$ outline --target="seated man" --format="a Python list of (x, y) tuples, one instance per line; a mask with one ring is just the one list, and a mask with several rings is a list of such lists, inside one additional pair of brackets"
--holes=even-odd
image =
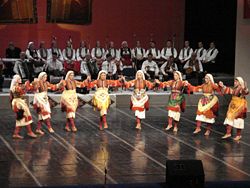
[(84, 57), (86, 58), (81, 62), (81, 66), (80, 73), (81, 71), (82, 80), (85, 80), (90, 74), (91, 78), (92, 79), (96, 79), (98, 75), (99, 69), (96, 61), (92, 59), (90, 54), (88, 54)]
[(202, 63), (197, 58), (197, 57), (196, 53), (192, 53), (190, 60), (187, 61), (183, 68), (185, 73), (184, 74), (186, 75), (186, 79), (189, 80), (195, 79), (195, 83), (191, 83), (194, 84), (198, 83), (198, 85), (201, 85), (202, 83), (203, 74), (203, 70)]
[(174, 59), (174, 56), (170, 56), (166, 62), (162, 65), (160, 69), (161, 69), (161, 73), (163, 74), (164, 81), (170, 80), (173, 79), (173, 72), (178, 70), (177, 64), (174, 61), (175, 57)]
[(150, 80), (150, 79), (154, 79), (153, 80), (157, 78), (155, 77), (158, 77), (159, 72), (159, 68), (156, 62), (154, 61), (153, 60), (153, 56), (150, 52), (148, 55), (148, 60), (144, 61), (142, 65), (142, 70), (146, 77), (146, 78)]
[(107, 79), (113, 80), (117, 79), (117, 67), (115, 62), (113, 61), (112, 60), (112, 55), (108, 53), (106, 56), (106, 62), (105, 60), (102, 64), (102, 70), (106, 71), (107, 73)]
[(59, 79), (63, 77), (64, 76), (64, 72), (62, 62), (58, 60), (58, 54), (56, 52), (52, 52), (52, 59), (48, 60), (47, 65), (46, 71), (49, 76), (49, 79), (52, 83), (54, 79)]
[[(24, 59), (26, 58), (26, 54), (25, 52), (21, 52), (20, 55), (20, 59), (16, 61), (14, 66), (13, 71), (14, 73), (19, 75), (20, 76), (22, 80), (27, 80), (31, 78), (30, 75), (29, 66), (28, 68), (29, 63), (28, 59)], [(32, 81), (31, 79), (30, 81)]]
[(215, 69), (216, 71), (216, 67), (214, 66), (215, 64), (216, 58), (219, 52), (218, 51), (215, 46), (215, 43), (213, 42), (210, 43), (210, 47), (207, 51), (204, 62), (203, 61), (204, 70), (210, 73), (214, 71)]
[[(6, 58), (20, 59), (20, 55), (21, 49), (17, 47), (16, 48), (13, 42), (10, 42), (8, 48), (6, 50)], [(5, 77), (10, 77), (11, 79), (14, 74), (13, 75), (13, 70), (15, 62), (16, 61), (11, 62), (6, 62), (5, 65), (5, 69), (4, 71)]]

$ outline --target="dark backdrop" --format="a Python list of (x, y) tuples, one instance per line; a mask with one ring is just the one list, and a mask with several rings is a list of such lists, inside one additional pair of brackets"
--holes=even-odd
[(191, 46), (196, 50), (198, 41), (203, 41), (205, 48), (209, 48), (209, 43), (214, 40), (219, 51), (217, 62), (218, 66), (218, 71), (222, 71), (228, 73), (234, 74), (235, 54), (235, 47), (236, 25), (237, 0), (187, 0), (185, 7), (186, 10), (185, 15), (185, 34), (184, 38), (191, 41)]

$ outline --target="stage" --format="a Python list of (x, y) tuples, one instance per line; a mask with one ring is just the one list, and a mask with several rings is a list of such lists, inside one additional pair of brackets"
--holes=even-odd
[[(129, 95), (121, 95), (126, 98), (118, 106), (117, 99), (114, 106), (110, 108), (107, 118), (109, 126), (109, 130), (101, 131), (98, 128), (99, 114), (90, 107), (90, 105), (85, 105), (78, 109), (76, 116), (76, 125), (78, 129), (78, 133), (68, 133), (63, 130), (65, 123), (65, 114), (61, 113), (60, 108), (53, 108), (52, 113), (52, 125), (55, 130), (55, 134), (49, 134), (44, 124), (44, 128), (46, 134), (35, 139), (26, 138), (22, 140), (16, 140), (12, 139), (12, 135), (15, 123), (15, 114), (6, 106), (0, 109), (1, 117), (0, 121), (1, 125), (0, 130), (0, 172), (1, 176), (0, 181), (1, 185), (14, 187), (41, 186), (59, 186), (91, 184), (104, 184), (105, 168), (107, 169), (107, 175), (106, 179), (108, 184), (139, 183), (156, 183), (165, 182), (166, 160), (178, 159), (198, 159), (202, 160), (204, 168), (206, 181), (246, 181), (250, 179), (250, 140), (249, 136), (250, 128), (250, 121), (248, 117), (245, 122), (245, 130), (243, 130), (243, 137), (240, 142), (236, 142), (231, 139), (225, 140), (221, 140), (221, 136), (224, 134), (225, 128), (222, 124), (225, 116), (227, 98), (220, 110), (220, 115), (213, 127), (213, 131), (209, 137), (204, 136), (204, 128), (201, 134), (194, 136), (192, 133), (195, 127), (195, 117), (196, 107), (187, 102), (187, 110), (182, 115), (178, 133), (176, 135), (171, 131), (167, 132), (162, 129), (166, 125), (167, 119), (167, 112), (164, 107), (167, 102), (157, 96), (157, 102), (151, 101), (151, 109), (146, 113), (146, 118), (143, 122), (141, 131), (135, 130), (135, 120), (134, 115), (125, 104), (126, 100), (129, 99)], [(32, 108), (33, 124), (33, 129), (35, 129), (37, 120), (37, 116)], [(193, 96), (193, 103), (196, 104), (200, 95), (190, 95), (189, 102)], [(7, 94), (2, 94), (1, 100), (7, 104)], [(161, 101), (161, 106), (156, 104)], [(23, 129), (22, 135), (26, 133)]]

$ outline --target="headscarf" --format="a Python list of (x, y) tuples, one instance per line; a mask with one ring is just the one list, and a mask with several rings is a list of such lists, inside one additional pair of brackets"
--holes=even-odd
[(68, 78), (70, 74), (74, 74), (74, 72), (72, 71), (68, 71), (66, 75), (65, 80), (68, 80)]
[(245, 88), (245, 83), (242, 77), (236, 77), (236, 80), (238, 80), (242, 88)]
[(183, 79), (182, 78), (182, 73), (180, 71), (176, 71), (173, 73), (177, 73), (179, 77), (179, 78), (182, 82)]
[(105, 73), (107, 76), (107, 72), (105, 70), (101, 70), (98, 74), (97, 80), (99, 80), (102, 73)]
[(33, 44), (35, 43), (31, 41), (31, 42), (28, 43), (28, 48), (27, 46), (28, 50), (32, 44)]
[(213, 74), (206, 74), (206, 77), (207, 75), (209, 79), (214, 85), (214, 79), (212, 75)]
[(142, 75), (143, 80), (145, 80), (145, 76), (142, 70), (138, 70), (136, 73), (136, 75), (135, 79), (138, 79), (138, 74), (141, 73)]
[(41, 72), (38, 76), (38, 80), (42, 80), (42, 78), (46, 75), (48, 74), (45, 72)]
[(14, 74), (12, 81), (11, 80), (10, 90), (13, 91), (14, 91), (15, 86), (18, 82), (17, 81), (22, 78), (17, 74), (15, 76)]

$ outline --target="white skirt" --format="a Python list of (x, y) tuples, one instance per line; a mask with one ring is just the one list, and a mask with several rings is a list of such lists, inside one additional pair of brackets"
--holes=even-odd
[(168, 116), (172, 118), (176, 121), (179, 121), (180, 119), (180, 112), (176, 112), (176, 111), (169, 110), (168, 112)]
[(235, 119), (233, 120), (229, 120), (227, 117), (224, 122), (225, 125), (229, 125), (237, 129), (244, 129), (244, 119), (240, 118)]
[(140, 119), (145, 119), (145, 110), (143, 111), (136, 110), (135, 112), (135, 116), (139, 118)]
[(196, 121), (199, 121), (212, 124), (215, 123), (215, 118), (207, 118), (206, 116), (202, 115), (197, 115), (196, 117)]

